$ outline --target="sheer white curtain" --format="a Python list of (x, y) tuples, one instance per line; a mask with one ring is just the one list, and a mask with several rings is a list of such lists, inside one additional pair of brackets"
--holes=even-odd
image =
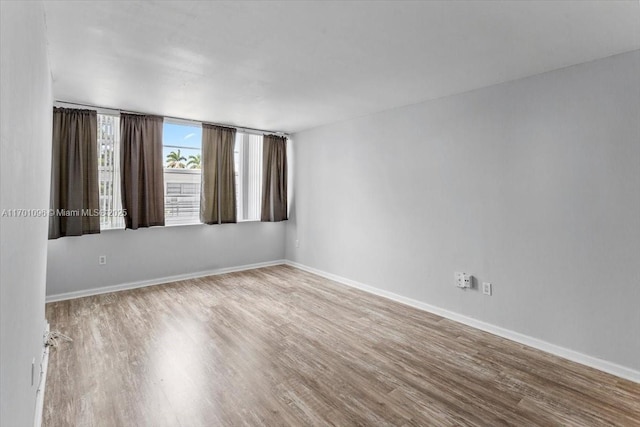
[(124, 219), (121, 213), (122, 209), (120, 172), (120, 116), (114, 115), (98, 114), (98, 131), (99, 175), (101, 220), (100, 228), (105, 229), (124, 228)]
[(263, 136), (258, 134), (251, 134), (238, 132), (236, 136), (236, 180), (238, 200), (238, 219), (246, 221), (255, 221), (260, 220), (261, 205), (262, 177), (262, 150)]

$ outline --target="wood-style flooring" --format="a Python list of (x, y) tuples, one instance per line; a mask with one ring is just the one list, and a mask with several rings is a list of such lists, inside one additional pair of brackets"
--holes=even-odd
[(44, 425), (50, 427), (75, 426), (349, 426), (498, 426), (503, 425), (640, 426), (640, 384), (627, 381), (434, 315), (350, 288), (288, 266), (277, 266), (47, 304), (46, 314), (52, 328), (75, 339), (51, 350), (45, 397)]

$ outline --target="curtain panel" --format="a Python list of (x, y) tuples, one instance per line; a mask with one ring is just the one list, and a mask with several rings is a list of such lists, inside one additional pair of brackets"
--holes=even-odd
[(217, 126), (207, 124), (203, 124), (202, 143), (202, 172), (200, 218), (203, 223), (208, 224), (237, 223), (235, 186), (234, 149), (236, 129)]
[(263, 141), (263, 181), (262, 198), (261, 221), (266, 222), (276, 222), (287, 220), (287, 168), (286, 137), (271, 135), (265, 135)]
[(164, 204), (164, 186), (162, 149), (163, 118), (156, 116), (129, 114), (122, 113), (120, 118), (121, 170), (122, 207), (126, 211), (125, 220), (125, 228), (134, 230), (142, 227), (161, 226), (165, 225)]
[(56, 239), (60, 237), (99, 233), (100, 229), (98, 174), (97, 129), (97, 111), (60, 108), (53, 107), (53, 116), (51, 185), (50, 193), (49, 239)]

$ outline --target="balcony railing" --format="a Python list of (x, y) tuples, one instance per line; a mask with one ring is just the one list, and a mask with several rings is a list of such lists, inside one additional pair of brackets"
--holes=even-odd
[(200, 170), (190, 169), (180, 169), (164, 168), (165, 194), (165, 224), (170, 225), (199, 223), (200, 198), (200, 185), (201, 174)]

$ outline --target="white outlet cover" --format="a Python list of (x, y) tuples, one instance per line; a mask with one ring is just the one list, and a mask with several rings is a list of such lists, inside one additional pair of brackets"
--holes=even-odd
[(483, 282), (482, 287), (483, 294), (491, 296), (492, 294), (492, 284), (488, 282)]

